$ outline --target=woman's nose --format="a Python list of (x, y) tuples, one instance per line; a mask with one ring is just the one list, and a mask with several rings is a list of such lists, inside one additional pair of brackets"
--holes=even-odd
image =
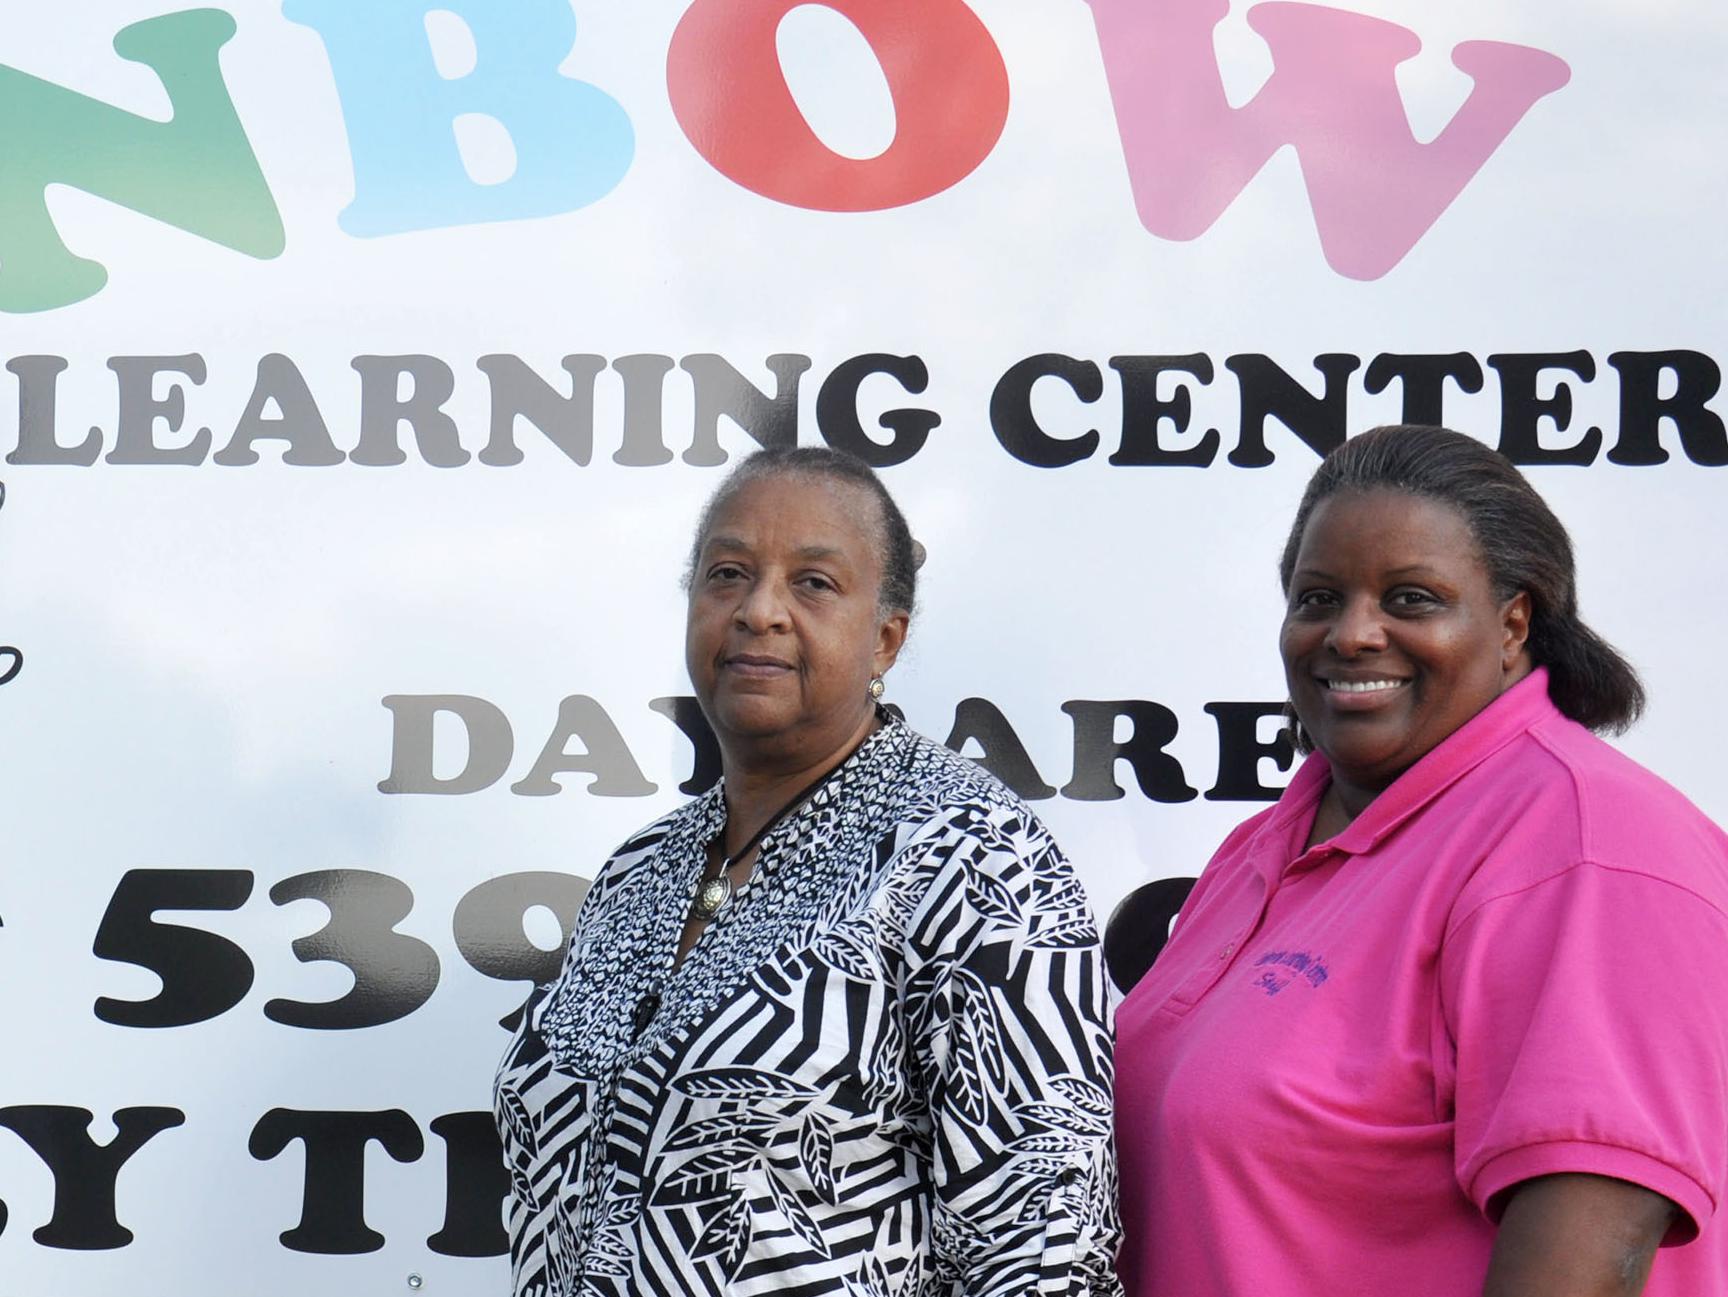
[(784, 628), (789, 622), (786, 593), (780, 582), (764, 576), (753, 582), (736, 607), (734, 619), (754, 633), (761, 634)]
[(1339, 656), (1348, 657), (1384, 649), (1387, 642), (1383, 611), (1376, 600), (1358, 599), (1346, 602), (1333, 621), (1327, 637), (1327, 646)]

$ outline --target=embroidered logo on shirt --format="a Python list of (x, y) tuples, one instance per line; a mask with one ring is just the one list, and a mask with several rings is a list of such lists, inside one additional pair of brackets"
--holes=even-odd
[(1289, 986), (1299, 980), (1317, 988), (1329, 980), (1329, 970), (1321, 957), (1304, 951), (1272, 951), (1260, 957), (1253, 966), (1255, 973), (1254, 985), (1270, 996), (1276, 996)]

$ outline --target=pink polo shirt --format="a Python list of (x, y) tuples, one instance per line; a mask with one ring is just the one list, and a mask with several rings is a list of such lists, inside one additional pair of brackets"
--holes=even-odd
[(1534, 1175), (1583, 1171), (1633, 1181), (1671, 1198), (1685, 1213), (1657, 1257), (1645, 1297), (1728, 1295), (1728, 1224), (1710, 1225), (1728, 1169), (1728, 838), (1676, 791), (1556, 711), (1540, 670), (1507, 692), (1399, 778), (1338, 836), (1308, 851), (1304, 844), (1330, 773), (1322, 756), (1310, 756), (1278, 803), (1232, 832), (1209, 865), (1177, 922), (1171, 942), (1118, 1012), (1117, 1117), (1125, 1240), (1118, 1264), (1130, 1297), (1480, 1297), (1503, 1192)]

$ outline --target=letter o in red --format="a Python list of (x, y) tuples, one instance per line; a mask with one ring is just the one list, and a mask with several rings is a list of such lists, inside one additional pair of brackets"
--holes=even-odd
[(921, 201), (965, 179), (992, 151), (1006, 121), (1010, 86), (1000, 51), (982, 21), (961, 0), (825, 0), (859, 29), (879, 61), (893, 99), (897, 131), (889, 148), (873, 159), (850, 159), (831, 151), (810, 128), (787, 86), (775, 43), (783, 16), (809, 0), (696, 0), (678, 23), (668, 51), (667, 74), (670, 105), (685, 135), (711, 165), (742, 187), (787, 205), (826, 211), (877, 211)]

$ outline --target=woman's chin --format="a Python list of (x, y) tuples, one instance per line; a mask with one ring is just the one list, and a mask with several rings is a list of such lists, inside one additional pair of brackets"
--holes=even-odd
[(1397, 736), (1373, 734), (1363, 727), (1352, 729), (1343, 734), (1331, 733), (1316, 741), (1316, 745), (1332, 768), (1335, 778), (1363, 787), (1384, 787), (1413, 762)]
[(726, 694), (717, 695), (711, 704), (710, 719), (717, 732), (726, 737), (748, 742), (771, 740), (796, 727), (798, 720), (797, 709), (786, 700), (758, 694)]

